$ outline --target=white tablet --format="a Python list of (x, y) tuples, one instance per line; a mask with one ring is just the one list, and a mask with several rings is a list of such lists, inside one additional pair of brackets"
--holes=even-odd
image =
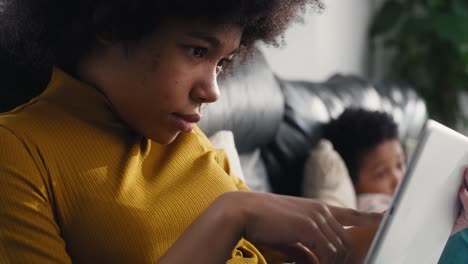
[(370, 264), (411, 264), (422, 263), (426, 264), (437, 263), (449, 236), (456, 219), (460, 206), (458, 198), (458, 191), (462, 182), (464, 169), (468, 164), (468, 138), (463, 135), (432, 120), (428, 120), (422, 132), (406, 174), (396, 191), (392, 205), (387, 211), (364, 262)]

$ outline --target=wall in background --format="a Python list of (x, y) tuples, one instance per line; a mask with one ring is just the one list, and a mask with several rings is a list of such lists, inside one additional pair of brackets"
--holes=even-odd
[(348, 0), (344, 1), (330, 0), (322, 0), (327, 7), (319, 14), (311, 9), (306, 12), (304, 24), (294, 24), (286, 33), (286, 45), (282, 48), (260, 46), (273, 69), (280, 77), (317, 81), (322, 81), (337, 73), (354, 74), (364, 77), (368, 77), (368, 49), (367, 32), (373, 8), (373, 0)]

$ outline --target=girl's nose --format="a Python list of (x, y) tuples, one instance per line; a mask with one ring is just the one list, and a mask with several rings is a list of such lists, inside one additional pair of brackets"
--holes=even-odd
[(220, 91), (218, 86), (217, 75), (216, 73), (211, 73), (204, 78), (203, 78), (198, 82), (195, 85), (192, 89), (190, 93), (191, 98), (196, 102), (205, 103), (211, 103), (219, 100), (220, 96)]

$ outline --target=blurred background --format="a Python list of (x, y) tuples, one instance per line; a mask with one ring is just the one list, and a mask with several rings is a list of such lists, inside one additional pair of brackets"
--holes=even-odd
[(285, 34), (286, 44), (280, 49), (263, 46), (261, 48), (274, 71), (282, 78), (302, 79), (312, 81), (323, 81), (336, 74), (354, 74), (375, 82), (390, 80), (399, 80), (409, 83), (426, 101), (430, 117), (467, 135), (468, 128), (468, 1), (464, 0), (350, 0), (344, 1), (322, 0), (326, 7), (321, 13), (311, 9), (307, 11), (304, 17), (304, 23), (293, 26)]

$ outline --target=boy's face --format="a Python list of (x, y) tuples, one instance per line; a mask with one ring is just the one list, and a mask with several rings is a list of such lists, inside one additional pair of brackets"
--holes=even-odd
[(355, 186), (357, 194), (368, 193), (378, 193), (392, 195), (406, 171), (406, 166), (404, 153), (400, 142), (396, 139), (389, 139), (378, 145), (364, 154), (361, 160), (360, 168), (358, 170)]
[(201, 109), (203, 104), (211, 103), (219, 99), (220, 95), (217, 82), (218, 75), (222, 69), (223, 64), (232, 59), (240, 44), (242, 29), (236, 25), (211, 26), (193, 21), (185, 21), (169, 19), (160, 24), (157, 31), (147, 38), (133, 46), (127, 47), (120, 43), (106, 43), (89, 56), (87, 65), (79, 69), (78, 74), (87, 82), (102, 90), (108, 98), (117, 114), (137, 132), (161, 144), (167, 144), (173, 141), (180, 132), (190, 132), (202, 116)]

